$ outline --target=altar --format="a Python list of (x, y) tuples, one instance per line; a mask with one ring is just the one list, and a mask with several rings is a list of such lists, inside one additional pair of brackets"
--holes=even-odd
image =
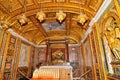
[[(73, 80), (72, 73), (72, 66), (41, 66), (38, 70), (38, 72), (34, 73), (33, 74), (32, 80)], [(33, 75), (37, 74), (37, 76), (35, 76)]]

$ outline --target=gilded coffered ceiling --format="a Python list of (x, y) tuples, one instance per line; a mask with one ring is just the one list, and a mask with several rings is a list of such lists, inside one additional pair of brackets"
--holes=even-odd
[[(102, 3), (103, 3), (103, 0), (6, 0), (0, 0), (0, 19), (7, 22), (12, 25), (9, 25), (8, 29), (11, 29), (25, 38), (30, 41), (38, 45), (40, 44), (44, 44), (48, 41), (63, 41), (67, 40), (71, 43), (79, 43), (88, 27), (88, 25), (92, 18), (94, 17)], [(60, 23), (57, 19), (56, 21), (56, 12), (60, 11), (58, 10), (62, 10), (66, 15), (65, 19), (61, 22)], [(28, 20), (28, 23), (24, 25), (21, 25), (18, 21), (18, 19), (19, 15), (23, 14), (24, 12)], [(84, 24), (81, 24), (76, 21), (78, 20), (77, 18), (78, 16), (81, 12), (87, 15), (87, 19)], [(45, 14), (46, 16), (44, 21), (40, 22), (36, 17), (36, 15), (41, 9)], [(26, 1), (26, 5), (25, 2), (25, 1)]]

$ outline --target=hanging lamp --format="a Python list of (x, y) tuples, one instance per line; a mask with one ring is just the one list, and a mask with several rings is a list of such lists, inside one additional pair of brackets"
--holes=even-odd
[(28, 23), (28, 20), (26, 16), (26, 0), (24, 0), (24, 6), (25, 12), (22, 14), (18, 16), (18, 22), (21, 23), (19, 24), (23, 26), (24, 25)]
[(63, 12), (62, 7), (60, 10), (59, 7), (59, 3), (58, 6), (58, 12), (56, 14), (56, 18), (60, 23), (65, 19), (66, 15), (67, 14)]
[(46, 16), (46, 15), (42, 10), (41, 0), (40, 1), (40, 8), (41, 10), (36, 14), (36, 18), (41, 22), (45, 20)]

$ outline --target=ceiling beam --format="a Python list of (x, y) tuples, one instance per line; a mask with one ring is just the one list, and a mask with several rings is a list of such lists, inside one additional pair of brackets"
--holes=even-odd
[(45, 37), (47, 37), (48, 36), (45, 30), (42, 26), (40, 22), (33, 16), (31, 16), (29, 17), (32, 22), (33, 23), (35, 27), (37, 27), (44, 36)]
[(30, 28), (34, 26), (31, 24), (27, 24), (27, 26), (23, 26), (23, 27), (20, 34), (23, 34), (28, 32), (31, 31), (32, 31), (39, 29), (35, 27), (34, 28)]
[(65, 20), (66, 28), (66, 35), (69, 35), (70, 34), (71, 22), (71, 14), (70, 13), (68, 14), (67, 12), (67, 16)]

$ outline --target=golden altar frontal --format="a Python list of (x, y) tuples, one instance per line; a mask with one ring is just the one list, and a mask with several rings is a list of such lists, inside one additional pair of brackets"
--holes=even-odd
[(33, 76), (32, 80), (73, 80), (72, 73), (72, 66), (41, 66), (38, 70), (38, 72), (34, 72), (33, 75), (37, 74), (36, 75), (38, 76)]

